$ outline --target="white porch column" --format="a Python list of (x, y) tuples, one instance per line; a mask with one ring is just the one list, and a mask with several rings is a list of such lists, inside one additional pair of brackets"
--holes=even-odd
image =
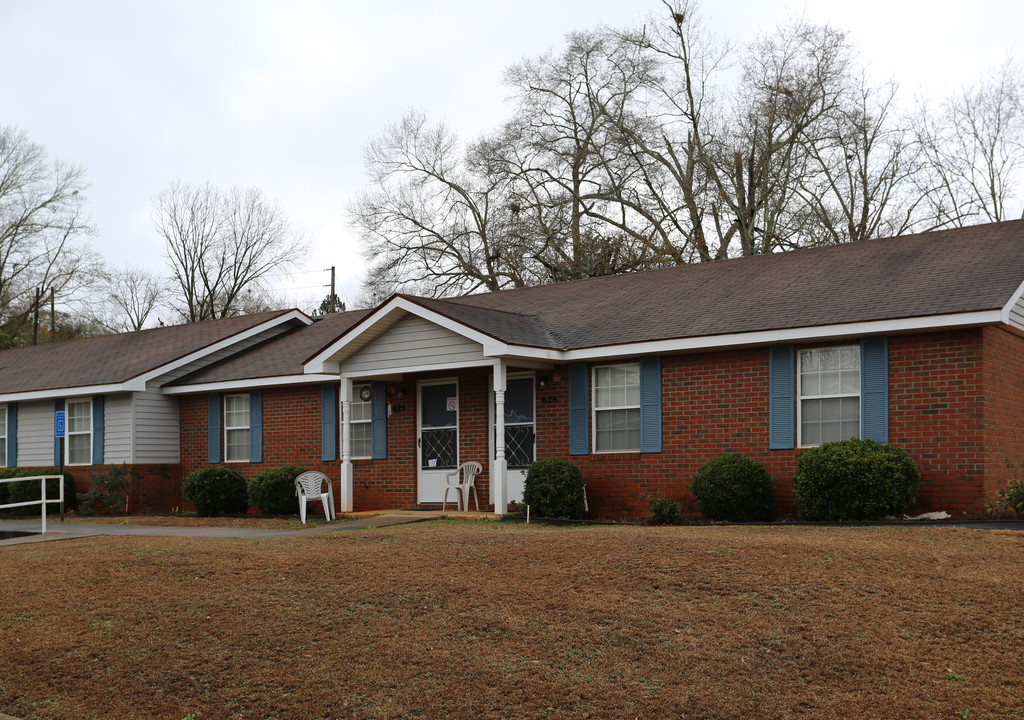
[(503, 359), (494, 367), (495, 429), (495, 456), (492, 462), (490, 471), (492, 495), (495, 515), (501, 516), (507, 513), (507, 463), (505, 455), (505, 436), (504, 409), (506, 385), (506, 367)]
[(339, 511), (348, 513), (353, 511), (353, 468), (351, 460), (351, 411), (353, 384), (351, 378), (342, 378), (340, 395), (341, 405), (342, 429), (341, 437), (342, 447), (341, 484), (339, 502)]

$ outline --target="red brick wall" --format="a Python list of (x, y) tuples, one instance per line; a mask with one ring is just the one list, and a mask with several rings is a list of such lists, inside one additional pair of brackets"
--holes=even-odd
[(984, 371), (985, 410), (984, 419), (985, 450), (984, 457), (984, 501), (993, 502), (998, 491), (1004, 489), (1009, 481), (1024, 477), (1024, 334), (1014, 328), (986, 327), (983, 333), (985, 362)]
[[(182, 466), (178, 464), (125, 464), (130, 484), (128, 496), (128, 513), (166, 513), (183, 507), (185, 503), (181, 487), (182, 483)], [(73, 475), (76, 493), (83, 493), (91, 489), (93, 477), (98, 474), (108, 472), (113, 465), (101, 465), (77, 466), (65, 467)], [(110, 511), (121, 511), (125, 508), (111, 508)]]

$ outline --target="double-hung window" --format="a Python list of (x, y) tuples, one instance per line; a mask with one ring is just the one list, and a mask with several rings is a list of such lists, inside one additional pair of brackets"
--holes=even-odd
[(616, 365), (595, 367), (593, 371), (594, 447), (596, 452), (639, 452), (641, 448), (641, 395), (639, 362)]
[(67, 461), (69, 465), (87, 465), (92, 463), (92, 403), (90, 399), (66, 402), (66, 411)]
[(353, 399), (351, 405), (350, 425), (351, 439), (351, 457), (356, 458), (370, 458), (372, 454), (372, 388), (370, 384), (353, 386)]
[(7, 426), (7, 406), (0, 404), (0, 467), (7, 467), (7, 437), (8, 433)]
[(813, 446), (828, 442), (860, 437), (861, 381), (860, 365), (861, 351), (859, 346), (843, 346), (799, 351), (798, 379), (800, 446)]
[(250, 460), (250, 395), (246, 394), (228, 395), (224, 396), (224, 412), (225, 462), (242, 462)]

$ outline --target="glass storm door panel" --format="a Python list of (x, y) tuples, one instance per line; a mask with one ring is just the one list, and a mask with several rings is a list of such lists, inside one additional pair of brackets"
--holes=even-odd
[[(535, 458), (535, 401), (534, 378), (530, 377), (511, 377), (507, 379), (504, 405), (506, 474), (506, 497), (509, 502), (522, 502), (526, 471)], [(493, 397), (490, 416), (494, 417)]]
[[(441, 502), (443, 498), (445, 475), (459, 465), (458, 440), (458, 386), (454, 380), (421, 384), (419, 390), (418, 435), (418, 502), (423, 503)], [(449, 500), (456, 498), (455, 492), (450, 492)]]

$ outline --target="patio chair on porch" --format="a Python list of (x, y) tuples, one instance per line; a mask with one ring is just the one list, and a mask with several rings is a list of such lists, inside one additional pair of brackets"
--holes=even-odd
[(299, 504), (301, 523), (306, 524), (307, 503), (321, 501), (327, 520), (330, 521), (335, 518), (333, 494), (331, 483), (329, 479), (325, 474), (315, 471), (307, 471), (296, 477), (295, 483)]
[(457, 469), (446, 475), (445, 480), (445, 493), (441, 511), (445, 511), (449, 490), (456, 489), (458, 507), (459, 511), (468, 511), (469, 492), (472, 491), (477, 510), (479, 513), (479, 504), (475, 486), (475, 478), (482, 470), (482, 465), (478, 462), (471, 461), (461, 464)]

